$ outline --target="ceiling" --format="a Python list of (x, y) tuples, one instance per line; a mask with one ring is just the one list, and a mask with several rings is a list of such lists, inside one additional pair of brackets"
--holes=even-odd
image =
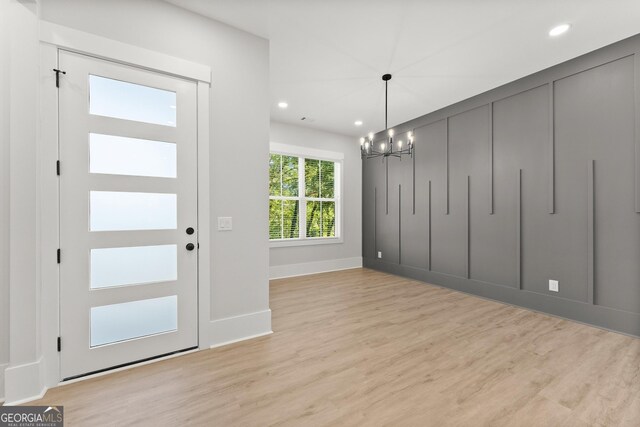
[[(417, 117), (622, 39), (640, 33), (640, 0), (304, 0), (167, 0), (172, 3), (270, 40), (272, 119), (353, 136), (384, 129), (384, 85), (380, 75), (390, 72), (394, 77), (389, 83), (389, 127)], [(570, 31), (556, 38), (549, 37), (548, 32), (554, 25), (567, 22), (573, 26)], [(290, 106), (284, 110), (277, 107), (278, 101), (286, 101)], [(360, 119), (364, 124), (359, 128), (353, 124)]]

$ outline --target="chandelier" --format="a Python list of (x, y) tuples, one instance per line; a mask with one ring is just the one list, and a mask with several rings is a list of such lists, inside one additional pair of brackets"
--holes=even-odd
[(394, 133), (393, 129), (388, 129), (387, 116), (388, 118), (388, 81), (392, 78), (392, 74), (383, 74), (382, 79), (385, 83), (385, 131), (388, 136), (386, 141), (380, 142), (377, 148), (374, 144), (374, 135), (371, 131), (367, 137), (360, 138), (361, 158), (366, 159), (381, 157), (385, 158), (390, 156), (395, 157), (400, 157), (403, 155), (408, 155), (413, 156), (414, 137), (411, 131), (408, 133), (406, 143), (399, 139), (394, 148)]

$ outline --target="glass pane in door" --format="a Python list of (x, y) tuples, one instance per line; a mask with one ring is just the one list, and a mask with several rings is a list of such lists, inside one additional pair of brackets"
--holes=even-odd
[(153, 177), (176, 178), (177, 174), (177, 165), (176, 144), (172, 143), (109, 135), (90, 133), (90, 173)]
[(91, 347), (103, 345), (156, 334), (177, 330), (177, 295), (163, 297), (95, 307), (91, 307)]
[(90, 191), (90, 231), (146, 230), (177, 229), (177, 198), (175, 194), (96, 191)]
[(89, 82), (90, 92), (90, 114), (147, 123), (176, 127), (176, 93), (169, 91), (132, 83), (111, 79), (90, 74)]
[(90, 274), (91, 289), (97, 289), (117, 286), (154, 283), (177, 280), (177, 245), (161, 245), (157, 246), (126, 247), (91, 249)]

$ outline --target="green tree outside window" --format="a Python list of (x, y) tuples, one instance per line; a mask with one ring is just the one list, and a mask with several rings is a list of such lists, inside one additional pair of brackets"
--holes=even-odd
[[(269, 236), (270, 240), (281, 239), (293, 239), (303, 237), (313, 238), (336, 237), (336, 224), (335, 179), (336, 163), (329, 161), (314, 159), (301, 159), (297, 157), (278, 154), (271, 154), (269, 164), (269, 189), (270, 193), (269, 216)], [(301, 217), (306, 211), (305, 230), (299, 230)], [(304, 165), (303, 170), (299, 170), (300, 165)], [(304, 197), (299, 197), (301, 192)]]

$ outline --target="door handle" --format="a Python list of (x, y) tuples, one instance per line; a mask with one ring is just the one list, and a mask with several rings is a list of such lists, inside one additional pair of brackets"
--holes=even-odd
[(186, 234), (190, 235), (194, 234), (194, 228), (190, 227), (189, 226), (186, 230)]
[(192, 243), (188, 243), (186, 246), (186, 248), (188, 251), (192, 251), (195, 247), (196, 246)]

